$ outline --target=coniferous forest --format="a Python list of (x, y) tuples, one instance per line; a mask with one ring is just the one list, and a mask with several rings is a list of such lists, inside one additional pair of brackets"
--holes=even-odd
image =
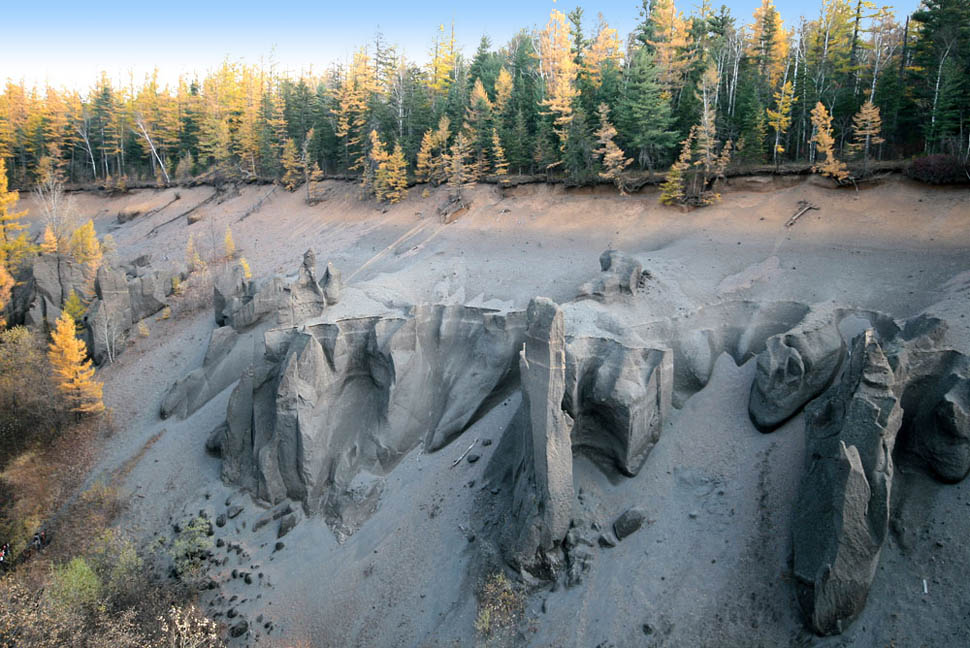
[(64, 181), (122, 187), (134, 181), (171, 184), (210, 174), (242, 180), (280, 180), (289, 187), (323, 175), (358, 177), (381, 198), (395, 199), (406, 178), (430, 182), (508, 174), (541, 174), (578, 183), (616, 177), (627, 170), (661, 170), (698, 155), (736, 165), (816, 164), (823, 153), (838, 179), (842, 165), (942, 153), (965, 162), (970, 154), (970, 0), (925, 0), (914, 14), (902, 17), (867, 0), (823, 0), (815, 16), (786, 26), (770, 0), (765, 0), (752, 16), (735, 16), (706, 2), (689, 16), (671, 0), (643, 0), (638, 25), (625, 39), (603, 19), (578, 7), (566, 14), (554, 9), (542, 30), (522, 30), (504, 45), (483, 37), (471, 57), (463, 53), (447, 25), (436, 30), (425, 62), (409, 61), (380, 35), (359, 48), (348, 65), (335, 65), (319, 76), (278, 74), (273, 68), (227, 61), (203, 77), (182, 77), (174, 87), (160, 84), (156, 75), (119, 82), (102, 75), (87, 91), (34, 87), (8, 80), (0, 99), (0, 158), (5, 158), (11, 187), (27, 188), (55, 171)]

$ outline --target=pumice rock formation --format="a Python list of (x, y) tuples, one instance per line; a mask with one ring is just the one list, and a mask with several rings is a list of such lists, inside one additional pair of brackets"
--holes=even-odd
[(599, 276), (581, 288), (578, 299), (561, 304), (536, 296), (524, 310), (410, 302), (383, 286), (341, 286), (339, 273), (330, 263), (318, 274), (316, 256), (308, 250), (295, 278), (247, 282), (236, 268), (216, 281), (214, 292), (215, 328), (204, 363), (175, 384), (163, 402), (162, 414), (186, 416), (235, 382), (224, 423), (211, 432), (205, 447), (222, 455), (222, 477), (270, 506), (300, 503), (305, 514), (322, 516), (340, 542), (356, 532), (380, 507), (389, 474), (415, 448), (430, 454), (446, 447), (499, 404), (516, 407), (487, 458), (473, 525), (481, 556), (495, 555), (524, 576), (578, 585), (598, 551), (617, 544), (602, 525), (622, 514), (585, 501), (575, 485), (574, 457), (585, 454), (611, 480), (639, 474), (674, 410), (709, 382), (717, 359), (727, 353), (738, 365), (757, 357), (748, 406), (751, 422), (768, 433), (805, 410), (807, 454), (792, 525), (796, 591), (809, 628), (822, 635), (841, 632), (863, 611), (888, 531), (895, 461), (900, 454), (923, 462), (943, 481), (961, 480), (970, 469), (967, 357), (949, 337), (943, 320), (926, 315), (900, 323), (885, 314), (826, 303), (760, 302), (741, 299), (699, 303), (672, 289), (662, 271), (645, 271), (639, 261), (612, 249), (601, 257)]
[(808, 407), (806, 422), (808, 463), (795, 506), (793, 554), (798, 597), (813, 630), (821, 634), (837, 633), (861, 612), (865, 604), (888, 527), (893, 471), (892, 453), (902, 421), (902, 410), (894, 391), (895, 378), (889, 363), (872, 330), (868, 330), (854, 340), (848, 367), (842, 379)]

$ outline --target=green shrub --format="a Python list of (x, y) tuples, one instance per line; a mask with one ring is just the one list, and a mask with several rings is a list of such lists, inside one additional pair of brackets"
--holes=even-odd
[(192, 581), (202, 576), (204, 562), (206, 555), (212, 544), (208, 536), (210, 525), (209, 521), (198, 515), (183, 527), (175, 539), (171, 551), (171, 555), (176, 573), (184, 581)]
[(69, 610), (78, 610), (91, 609), (99, 602), (102, 592), (102, 583), (88, 562), (83, 557), (75, 557), (65, 565), (55, 566), (52, 570), (51, 579), (47, 592), (54, 604)]

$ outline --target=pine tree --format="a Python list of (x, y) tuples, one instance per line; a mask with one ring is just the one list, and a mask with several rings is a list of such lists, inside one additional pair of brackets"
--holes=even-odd
[(626, 158), (623, 152), (614, 141), (617, 132), (614, 126), (609, 122), (609, 107), (604, 103), (599, 106), (600, 127), (596, 132), (597, 140), (601, 147), (595, 151), (602, 159), (604, 171), (599, 173), (600, 177), (614, 182), (621, 194), (625, 195), (624, 184), (622, 180), (622, 172), (632, 163), (632, 159)]
[(225, 255), (227, 259), (231, 259), (234, 257), (236, 249), (230, 226), (227, 224), (224, 240), (224, 245)]
[(880, 135), (882, 123), (879, 108), (870, 101), (866, 101), (862, 106), (859, 111), (853, 118), (853, 142), (851, 146), (852, 150), (863, 153), (864, 167), (864, 173), (868, 174), (870, 146), (880, 144), (885, 141)]
[(621, 100), (618, 123), (622, 141), (639, 152), (639, 163), (652, 171), (655, 163), (666, 157), (667, 151), (675, 145), (677, 134), (671, 127), (671, 117), (670, 104), (657, 77), (657, 70), (652, 57), (645, 48), (640, 48), (635, 54), (629, 71), (626, 90)]
[(94, 380), (95, 370), (90, 359), (87, 359), (87, 350), (83, 341), (76, 337), (76, 323), (65, 310), (59, 318), (49, 346), (48, 356), (58, 387), (68, 400), (78, 419), (85, 414), (96, 414), (104, 410), (102, 399), (102, 384)]
[(19, 199), (19, 193), (15, 191), (8, 191), (8, 181), (5, 160), (0, 157), (0, 265), (4, 265), (13, 275), (33, 250), (33, 248), (28, 239), (27, 226), (19, 220), (27, 215), (27, 210), (19, 211), (13, 211)]
[(811, 113), (811, 120), (814, 130), (811, 140), (816, 146), (817, 153), (825, 155), (825, 161), (812, 167), (813, 171), (832, 178), (840, 184), (848, 179), (848, 172), (845, 164), (837, 159), (834, 154), (834, 140), (831, 127), (832, 118), (823, 104), (819, 101)]
[(285, 171), (282, 180), (285, 189), (290, 192), (295, 191), (303, 176), (300, 161), (297, 156), (296, 146), (293, 138), (288, 138), (284, 144), (283, 151), (281, 158), (281, 164)]
[(780, 154), (784, 152), (781, 142), (781, 137), (786, 133), (791, 123), (791, 111), (793, 99), (793, 89), (791, 81), (787, 81), (774, 95), (776, 103), (776, 110), (767, 109), (768, 122), (775, 133), (773, 152), (773, 159), (777, 168)]
[(396, 143), (393, 151), (386, 159), (378, 170), (381, 180), (380, 184), (385, 188), (385, 197), (391, 204), (395, 204), (407, 196), (407, 164), (400, 143)]

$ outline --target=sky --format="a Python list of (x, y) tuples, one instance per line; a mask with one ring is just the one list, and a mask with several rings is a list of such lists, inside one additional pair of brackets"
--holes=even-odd
[[(323, 72), (331, 63), (348, 61), (356, 47), (372, 42), (378, 31), (409, 58), (423, 64), (438, 26), (454, 23), (458, 45), (471, 56), (483, 34), (488, 35), (496, 49), (520, 29), (544, 25), (552, 7), (567, 13), (578, 5), (584, 7), (588, 33), (595, 28), (597, 12), (625, 38), (637, 22), (640, 0), (512, 0), (401, 2), (355, 0), (303, 2), (298, 0), (278, 1), (169, 0), (165, 2), (48, 0), (0, 0), (0, 13), (6, 26), (0, 39), (0, 79), (24, 80), (31, 85), (87, 89), (104, 70), (113, 80), (139, 83), (157, 65), (163, 82), (172, 83), (182, 74), (202, 76), (226, 58), (253, 63), (275, 63), (277, 70), (297, 73), (304, 71)], [(787, 26), (796, 24), (800, 16), (816, 17), (822, 0), (774, 0)], [(760, 0), (726, 0), (732, 14), (748, 22)], [(884, 0), (896, 9), (897, 17), (914, 11), (919, 0)], [(700, 4), (700, 0), (678, 0), (677, 7), (686, 12)]]

